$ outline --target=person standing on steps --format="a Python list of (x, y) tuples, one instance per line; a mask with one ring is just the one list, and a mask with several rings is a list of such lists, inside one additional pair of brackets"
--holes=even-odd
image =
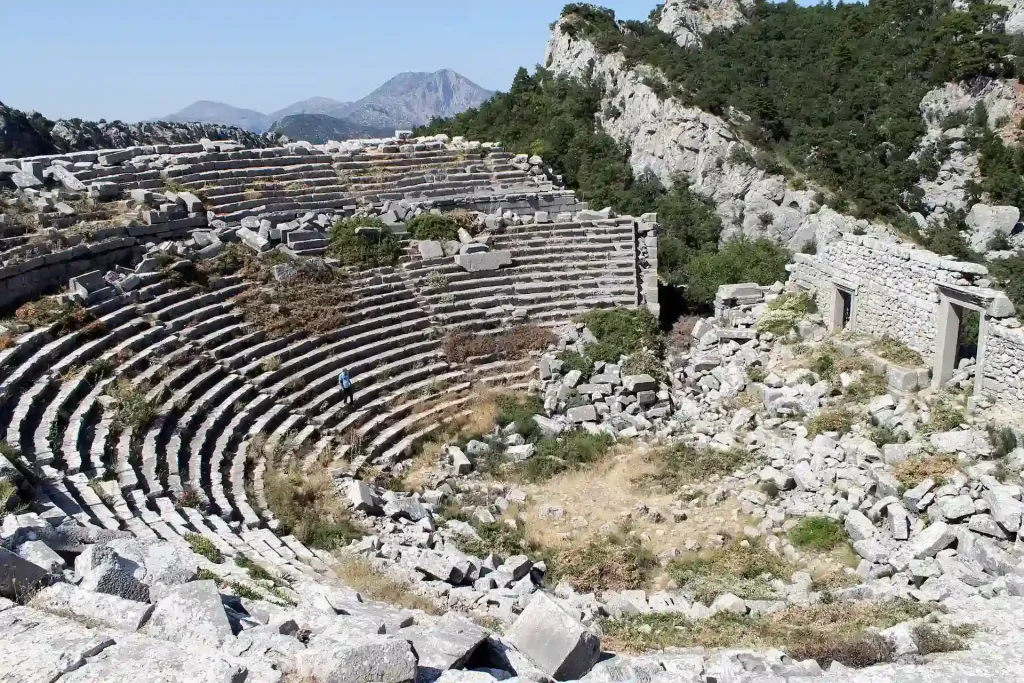
[(353, 400), (352, 387), (352, 382), (348, 372), (347, 368), (343, 368), (339, 376), (339, 383), (344, 393), (344, 403), (351, 404)]

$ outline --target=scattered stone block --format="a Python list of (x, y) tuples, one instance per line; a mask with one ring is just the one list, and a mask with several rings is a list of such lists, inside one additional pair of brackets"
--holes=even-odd
[(598, 660), (601, 650), (599, 637), (581, 623), (579, 619), (546, 593), (538, 591), (507, 633), (511, 644), (535, 663), (546, 674), (558, 680), (569, 680), (582, 678)]
[(20, 557), (16, 554), (0, 547), (0, 596), (16, 601), (22, 599), (28, 595), (38, 586), (47, 581), (50, 576), (49, 572), (35, 563)]
[(417, 654), (407, 640), (380, 635), (365, 635), (343, 643), (335, 640), (318, 639), (305, 650), (296, 655), (297, 675), (323, 683), (410, 683), (417, 679)]
[(188, 583), (169, 590), (156, 604), (149, 620), (143, 628), (143, 632), (154, 637), (182, 644), (218, 648), (232, 637), (232, 629), (224, 609), (216, 584), (211, 580), (202, 580)]
[(133, 632), (138, 631), (148, 619), (154, 607), (153, 605), (120, 598), (112, 595), (94, 592), (66, 583), (57, 583), (42, 590), (32, 598), (32, 606), (53, 613), (65, 614), (89, 622), (124, 631)]

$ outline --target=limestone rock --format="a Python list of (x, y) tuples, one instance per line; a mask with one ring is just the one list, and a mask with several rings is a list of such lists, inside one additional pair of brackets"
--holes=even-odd
[(67, 583), (58, 583), (43, 589), (32, 598), (32, 606), (50, 612), (64, 614), (93, 623), (124, 631), (134, 632), (139, 630), (149, 617), (155, 606), (106, 594), (89, 591)]
[(537, 592), (509, 630), (508, 639), (516, 648), (535, 662), (544, 673), (558, 680), (569, 680), (580, 678), (596, 663), (600, 653), (600, 639), (557, 601), (543, 592)]
[(158, 601), (147, 624), (143, 628), (143, 632), (149, 635), (185, 645), (194, 645), (219, 648), (233, 633), (215, 583), (211, 579), (187, 583), (170, 590), (165, 596)]

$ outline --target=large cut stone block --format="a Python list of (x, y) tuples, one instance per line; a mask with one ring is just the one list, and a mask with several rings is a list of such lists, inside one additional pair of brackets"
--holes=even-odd
[(581, 678), (597, 661), (601, 651), (600, 639), (552, 597), (542, 592), (537, 592), (512, 626), (507, 639), (521, 652), (531, 659), (546, 674), (558, 680), (571, 680)]
[[(17, 606), (0, 612), (0, 680), (31, 683), (70, 680), (62, 676), (77, 669), (89, 659), (115, 643), (109, 636), (75, 621), (30, 608)], [(91, 681), (108, 681), (108, 678), (95, 678)], [(0, 577), (4, 569), (0, 566)]]
[(417, 656), (409, 642), (403, 639), (377, 635), (368, 635), (362, 638), (356, 638), (344, 643), (334, 640), (318, 639), (296, 657), (297, 674), (304, 680), (314, 680), (320, 683), (412, 683), (417, 677)]
[(188, 583), (170, 590), (156, 605), (148, 622), (142, 629), (147, 635), (183, 644), (218, 648), (232, 636), (232, 630), (215, 583), (211, 579)]
[(135, 632), (145, 623), (153, 609), (153, 605), (127, 600), (106, 594), (89, 591), (67, 583), (58, 583), (43, 589), (32, 598), (32, 606), (53, 613), (64, 614), (88, 622), (125, 631)]
[(14, 600), (18, 600), (28, 595), (37, 586), (46, 581), (49, 574), (46, 570), (34, 563), (20, 557), (16, 554), (0, 547), (0, 596)]
[(510, 251), (490, 251), (465, 254), (459, 254), (455, 256), (455, 263), (468, 272), (477, 272), (498, 270), (500, 267), (510, 265), (512, 261)]

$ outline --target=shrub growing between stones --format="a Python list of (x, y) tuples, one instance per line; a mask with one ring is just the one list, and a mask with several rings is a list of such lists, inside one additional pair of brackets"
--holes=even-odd
[(976, 630), (972, 624), (964, 624), (950, 628), (926, 623), (921, 623), (914, 627), (911, 632), (919, 654), (924, 655), (962, 650), (968, 647), (967, 640)]
[(761, 332), (769, 332), (781, 336), (788, 334), (795, 326), (796, 322), (811, 309), (811, 300), (805, 292), (796, 295), (782, 294), (768, 304), (766, 313), (757, 321), (756, 329)]
[(695, 599), (708, 604), (723, 593), (732, 593), (742, 598), (753, 599), (772, 599), (777, 597), (776, 590), (771, 586), (769, 577), (783, 578), (792, 573), (792, 568), (784, 559), (768, 550), (760, 539), (751, 539), (745, 542), (737, 540), (718, 550), (712, 550), (688, 559), (676, 560), (670, 563), (667, 569), (668, 574), (683, 587), (692, 592)]
[(204, 557), (211, 562), (218, 564), (223, 563), (224, 557), (221, 551), (208, 539), (200, 534), (193, 533), (189, 533), (184, 535), (184, 540), (188, 543), (193, 552)]
[(637, 589), (644, 586), (651, 572), (657, 565), (657, 560), (638, 539), (618, 533), (590, 540), (582, 545), (565, 548), (555, 553), (552, 564), (549, 568), (550, 582), (566, 581), (578, 592), (584, 593), (597, 591)]
[(817, 516), (803, 518), (789, 533), (789, 539), (797, 547), (823, 551), (831, 550), (846, 541), (847, 536), (841, 523), (829, 517)]
[(660, 357), (664, 347), (664, 338), (657, 319), (646, 309), (613, 308), (592, 311), (580, 317), (597, 340), (596, 344), (588, 345), (584, 351), (590, 359), (616, 363), (620, 355), (629, 355), (645, 348)]
[(924, 362), (920, 354), (909, 347), (904, 342), (889, 336), (885, 336), (873, 342), (870, 347), (871, 351), (882, 358), (902, 367), (914, 368), (923, 366)]
[(951, 455), (924, 455), (911, 457), (895, 465), (892, 472), (894, 477), (905, 487), (912, 488), (928, 477), (933, 478), (937, 484), (941, 485), (958, 470), (958, 464), (956, 458)]
[(519, 325), (496, 335), (476, 334), (469, 332), (456, 332), (447, 336), (441, 345), (449, 362), (462, 362), (472, 357), (494, 355), (501, 360), (513, 360), (527, 357), (531, 351), (541, 351), (546, 349), (557, 340), (554, 334), (546, 328), (533, 325)]
[(458, 232), (459, 228), (464, 228), (472, 234), (474, 222), (469, 213), (458, 213), (440, 214), (424, 213), (415, 217), (407, 223), (407, 227), (413, 239), (422, 240), (451, 241), (459, 241)]
[(1017, 436), (1012, 429), (1008, 427), (1004, 427), (1000, 429), (990, 425), (987, 429), (988, 436), (992, 446), (992, 459), (998, 459), (1003, 458), (1016, 448), (1018, 444)]
[(131, 427), (141, 429), (149, 425), (156, 416), (156, 407), (154, 402), (147, 399), (147, 394), (150, 389), (148, 385), (142, 384), (135, 386), (127, 377), (118, 380), (109, 387), (108, 393), (114, 400), (114, 424), (122, 430)]
[(699, 255), (688, 264), (686, 299), (695, 304), (711, 305), (720, 285), (742, 282), (755, 282), (761, 285), (767, 285), (787, 279), (786, 265), (789, 261), (789, 254), (785, 249), (766, 239), (751, 240), (739, 239), (728, 242), (719, 252)]
[(807, 421), (808, 436), (812, 437), (825, 432), (835, 432), (839, 434), (844, 434), (850, 431), (855, 421), (855, 415), (843, 408), (827, 408), (821, 410), (818, 414)]
[(574, 351), (567, 350), (562, 352), (558, 355), (558, 359), (562, 361), (562, 373), (564, 374), (574, 370), (579, 371), (584, 378), (588, 378), (593, 374), (594, 366), (594, 362), (589, 358)]
[[(327, 254), (340, 260), (343, 265), (360, 269), (374, 268), (396, 264), (402, 252), (401, 243), (377, 217), (354, 217), (337, 221), (331, 228)], [(356, 234), (356, 228), (369, 228), (366, 234)]]
[(558, 474), (596, 462), (606, 455), (613, 443), (613, 439), (605, 433), (593, 434), (581, 431), (573, 431), (557, 439), (548, 437), (540, 439), (537, 443), (537, 453), (531, 458), (516, 466), (515, 471), (526, 481), (535, 482), (544, 481)]
[(510, 423), (514, 422), (518, 433), (528, 440), (536, 440), (540, 433), (539, 429), (532, 418), (535, 415), (544, 413), (543, 399), (535, 395), (521, 394), (508, 394), (497, 397), (495, 401), (498, 407), (497, 422), (500, 426), (504, 427)]
[(837, 603), (787, 608), (760, 617), (739, 617), (725, 612), (704, 620), (692, 621), (681, 615), (669, 614), (648, 614), (624, 616), (603, 622), (604, 636), (602, 644), (609, 649), (640, 653), (654, 649), (697, 647), (714, 648), (735, 647), (780, 648), (794, 659), (814, 658), (826, 669), (833, 660), (848, 666), (866, 666), (890, 659), (893, 653), (876, 642), (865, 644), (861, 640), (869, 628), (884, 629), (910, 619), (924, 616), (929, 608), (918, 603), (897, 600), (883, 603)]
[(357, 524), (351, 521), (339, 502), (330, 476), (325, 473), (309, 475), (296, 468), (286, 471), (279, 471), (268, 466), (264, 479), (267, 500), (269, 508), (280, 521), (283, 533), (292, 533), (303, 543), (312, 547), (329, 551), (339, 548), (351, 541), (362, 537), (365, 533)]

